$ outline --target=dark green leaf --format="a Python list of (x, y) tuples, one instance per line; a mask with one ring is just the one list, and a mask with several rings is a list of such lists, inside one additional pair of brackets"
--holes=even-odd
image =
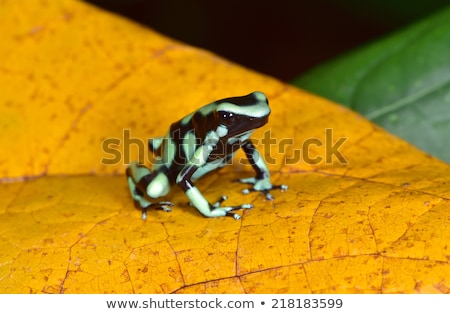
[(359, 112), (391, 132), (396, 134), (422, 149), (450, 163), (450, 150), (448, 146), (450, 131), (450, 6), (448, 8), (404, 30), (323, 65), (301, 76), (294, 81), (295, 85), (343, 104)]

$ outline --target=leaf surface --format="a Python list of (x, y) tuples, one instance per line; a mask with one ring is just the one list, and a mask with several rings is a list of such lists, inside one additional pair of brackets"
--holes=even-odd
[[(2, 41), (0, 83), (8, 88), (0, 96), (2, 146), (8, 151), (0, 157), (0, 291), (11, 293), (397, 293), (447, 293), (450, 285), (449, 244), (450, 170), (448, 166), (384, 131), (348, 109), (222, 59), (208, 52), (181, 44), (135, 24), (77, 1), (34, 2), (26, 6), (16, 1), (3, 1), (1, 32), (5, 35)], [(199, 180), (197, 186), (210, 201), (226, 193), (229, 198), (225, 204), (253, 203), (255, 208), (241, 212), (242, 220), (228, 218), (206, 219), (186, 203), (187, 199), (176, 186), (166, 199), (176, 204), (172, 212), (150, 211), (145, 222), (133, 206), (124, 173), (127, 162), (147, 156), (139, 149), (139, 140), (163, 135), (169, 125), (202, 105), (223, 97), (246, 94), (254, 90), (262, 90), (269, 96), (272, 112), (269, 124), (255, 133), (254, 138), (272, 173), (272, 182), (290, 185), (287, 192), (273, 191), (275, 201), (268, 201), (260, 194), (242, 195), (243, 186), (232, 183), (233, 179), (252, 176), (254, 172), (239, 153), (232, 164)], [(122, 159), (112, 164), (113, 155), (103, 145), (107, 139), (120, 139), (115, 147)]]
[(450, 56), (448, 52), (450, 48), (450, 6), (438, 13), (388, 37), (329, 62), (301, 76), (294, 81), (296, 85), (348, 106), (389, 131), (445, 161), (450, 162), (450, 151), (445, 144), (448, 140), (450, 131)]

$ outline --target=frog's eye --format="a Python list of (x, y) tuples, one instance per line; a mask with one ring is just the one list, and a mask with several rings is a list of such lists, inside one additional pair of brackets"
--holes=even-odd
[(220, 118), (221, 116), (222, 121), (226, 123), (227, 124), (231, 124), (235, 121), (236, 117), (233, 113), (225, 111), (220, 111), (219, 114)]

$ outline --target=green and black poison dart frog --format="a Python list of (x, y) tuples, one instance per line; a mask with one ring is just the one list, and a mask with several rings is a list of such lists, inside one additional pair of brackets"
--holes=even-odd
[(130, 190), (136, 206), (142, 210), (142, 219), (146, 219), (147, 209), (154, 208), (170, 211), (173, 203), (165, 201), (151, 202), (151, 200), (165, 196), (169, 191), (171, 186), (176, 183), (185, 193), (191, 204), (202, 214), (207, 217), (230, 216), (240, 220), (240, 215), (230, 212), (235, 210), (253, 208), (252, 204), (244, 204), (236, 206), (220, 206), (227, 196), (223, 196), (214, 204), (209, 203), (198, 189), (192, 182), (209, 172), (227, 165), (231, 160), (238, 149), (242, 148), (256, 173), (255, 177), (240, 179), (235, 181), (254, 185), (254, 187), (242, 190), (244, 194), (254, 191), (261, 191), (269, 201), (274, 198), (269, 191), (273, 189), (287, 190), (287, 185), (272, 185), (269, 172), (265, 162), (249, 138), (254, 130), (261, 127), (267, 123), (270, 112), (266, 96), (261, 92), (254, 92), (245, 96), (222, 99), (204, 106), (171, 125), (167, 134), (163, 137), (149, 140), (149, 148), (154, 154), (157, 159), (152, 170), (135, 162), (129, 165), (126, 172)]

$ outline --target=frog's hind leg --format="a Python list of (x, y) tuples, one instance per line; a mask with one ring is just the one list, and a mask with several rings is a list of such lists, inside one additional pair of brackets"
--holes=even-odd
[(146, 198), (157, 198), (166, 195), (171, 187), (164, 173), (154, 172), (152, 174), (151, 170), (144, 166), (134, 162), (127, 167), (126, 172), (129, 188), (136, 207), (142, 210), (142, 219), (146, 220), (147, 209), (150, 208), (162, 209), (167, 212), (171, 211), (171, 207), (174, 204), (170, 202), (160, 202), (152, 203)]

